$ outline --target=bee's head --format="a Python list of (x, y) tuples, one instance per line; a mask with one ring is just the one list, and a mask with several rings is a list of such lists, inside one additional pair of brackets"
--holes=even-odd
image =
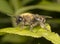
[(21, 16), (17, 16), (16, 19), (17, 26), (21, 21), (22, 23), (23, 19)]

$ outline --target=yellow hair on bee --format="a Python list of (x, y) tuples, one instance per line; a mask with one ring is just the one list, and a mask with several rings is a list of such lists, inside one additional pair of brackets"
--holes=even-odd
[(19, 16), (26, 17), (32, 19), (33, 19), (34, 14), (30, 13), (24, 13)]

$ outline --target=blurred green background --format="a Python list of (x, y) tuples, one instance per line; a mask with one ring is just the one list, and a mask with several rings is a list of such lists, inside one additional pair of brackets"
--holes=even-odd
[[(47, 15), (47, 16), (52, 16), (53, 18), (52, 19), (47, 19), (47, 21), (51, 25), (51, 29), (52, 31), (58, 33), (60, 35), (60, 0), (0, 0), (0, 30), (1, 28), (13, 27), (11, 17), (12, 14), (15, 14), (15, 13), (18, 10), (21, 11), (22, 10), (23, 12), (30, 12), (35, 14), (39, 14), (39, 15)], [(0, 44), (52, 44), (52, 43), (44, 38), (39, 38), (37, 39), (37, 38), (32, 38), (32, 37), (24, 37), (25, 36), (13, 35), (13, 34), (5, 34), (0, 36)], [(21, 10), (19, 10), (20, 8)], [(26, 9), (24, 10), (24, 9)], [(29, 7), (30, 6), (30, 7)], [(24, 8), (24, 9), (23, 8)], [(22, 13), (22, 12), (21, 13)]]

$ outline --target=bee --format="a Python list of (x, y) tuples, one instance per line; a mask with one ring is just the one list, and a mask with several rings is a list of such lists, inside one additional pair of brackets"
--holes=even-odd
[(25, 25), (26, 26), (29, 26), (30, 28), (31, 31), (34, 27), (39, 25), (42, 29), (43, 28), (47, 29), (45, 28), (46, 18), (53, 18), (49, 16), (45, 16), (37, 14), (28, 13), (24, 13), (20, 15), (17, 15), (16, 18), (16, 22), (18, 26), (20, 23), (20, 27), (21, 25), (23, 29)]

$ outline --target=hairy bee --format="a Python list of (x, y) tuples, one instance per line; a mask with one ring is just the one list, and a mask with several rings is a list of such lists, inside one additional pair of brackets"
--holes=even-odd
[(53, 18), (49, 16), (38, 15), (38, 14), (26, 13), (24, 13), (20, 15), (17, 15), (16, 20), (17, 26), (19, 23), (22, 27), (23, 28), (25, 26), (29, 26), (30, 28), (31, 31), (32, 29), (32, 28), (38, 25), (41, 27), (46, 29), (45, 26), (46, 18)]

